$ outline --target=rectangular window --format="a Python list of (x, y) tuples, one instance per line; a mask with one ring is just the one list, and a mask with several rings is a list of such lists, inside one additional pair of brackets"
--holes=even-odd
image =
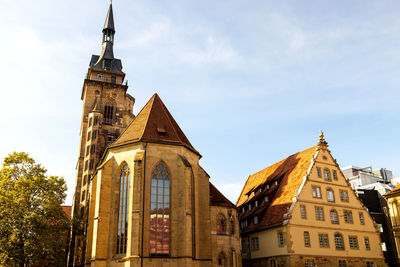
[(90, 146), (87, 146), (86, 149), (86, 156), (90, 155), (89, 154), (89, 150)]
[(258, 207), (258, 200), (256, 200), (255, 203), (255, 207)]
[(337, 171), (335, 170), (333, 170), (333, 178), (334, 180), (338, 180), (337, 173)]
[(378, 231), (382, 233), (383, 231), (383, 229), (382, 224), (376, 224), (378, 229)]
[(97, 136), (97, 130), (93, 131), (92, 141), (93, 140), (95, 140)]
[(258, 250), (259, 248), (259, 241), (258, 237), (254, 237), (256, 238), (252, 238), (251, 241), (251, 250)]
[(338, 262), (338, 266), (341, 267), (347, 267), (346, 261), (344, 260), (339, 260)]
[(89, 169), (92, 170), (93, 170), (94, 166), (94, 159), (92, 159), (90, 160)]
[(89, 130), (87, 137), (87, 141), (89, 141), (91, 138), (91, 132)]
[(242, 252), (246, 252), (247, 251), (246, 240), (247, 239), (242, 239)]
[(349, 202), (348, 192), (343, 190), (340, 190), (340, 198), (342, 202)]
[(95, 116), (94, 119), (94, 123), (93, 124), (94, 126), (98, 124), (98, 116)]
[(366, 250), (370, 250), (371, 249), (370, 246), (369, 238), (367, 237), (364, 238), (365, 246)]
[(312, 196), (315, 198), (321, 198), (321, 188), (317, 186), (312, 186)]
[(300, 205), (301, 217), (302, 219), (306, 219), (307, 217), (306, 210), (306, 206), (304, 205)]
[(360, 212), (359, 215), (360, 222), (363, 226), (365, 223), (364, 216), (362, 212)]
[(251, 204), (249, 204), (248, 207), (249, 210), (253, 209), (252, 208)]
[(304, 243), (305, 247), (309, 247), (311, 246), (310, 241), (310, 237), (309, 232), (305, 231), (304, 234)]
[(305, 262), (305, 267), (315, 267), (315, 263), (313, 259), (306, 259)]
[(278, 244), (280, 247), (284, 246), (284, 239), (283, 234), (282, 232), (278, 232)]
[(273, 259), (269, 261), (270, 265), (270, 267), (276, 267), (277, 266), (276, 261), (277, 260)]
[(315, 216), (316, 220), (324, 221), (324, 212), (323, 207), (321, 207), (315, 206)]
[(82, 183), (82, 186), (86, 185), (87, 181), (87, 175), (84, 175)]
[(330, 170), (326, 168), (325, 170), (324, 168), (324, 172), (325, 180), (330, 181), (331, 181), (331, 175)]
[(317, 167), (317, 173), (318, 177), (322, 178), (322, 175), (321, 168)]
[(366, 264), (367, 267), (375, 267), (374, 262), (367, 261)]
[(265, 203), (268, 203), (269, 200), (267, 195), (266, 197), (265, 195), (264, 199)]
[(321, 248), (327, 248), (329, 247), (329, 243), (328, 234), (319, 234), (319, 243)]
[(327, 189), (327, 200), (330, 202), (335, 202), (334, 191), (331, 189)]
[(88, 160), (86, 160), (85, 163), (84, 170), (87, 170), (88, 168)]
[(358, 244), (358, 240), (356, 236), (349, 236), (349, 247), (352, 249), (357, 249), (359, 248)]
[(81, 200), (82, 201), (86, 200), (85, 199), (85, 191), (86, 190), (82, 191)]
[(92, 145), (90, 149), (90, 153), (93, 154), (95, 153), (95, 145)]
[(352, 211), (346, 210), (343, 211), (344, 215), (344, 219), (345, 223), (348, 223), (353, 224), (353, 220)]
[(258, 224), (259, 223), (258, 216), (255, 216), (254, 219), (254, 224)]
[(89, 119), (89, 123), (88, 127), (91, 127), (92, 125), (92, 118)]
[(384, 242), (382, 242), (381, 245), (382, 251), (385, 252), (387, 251), (386, 243)]

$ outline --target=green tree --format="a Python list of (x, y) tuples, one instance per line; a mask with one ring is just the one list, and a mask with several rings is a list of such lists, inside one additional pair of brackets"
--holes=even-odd
[(65, 251), (69, 226), (69, 220), (61, 208), (66, 196), (66, 184), (62, 177), (46, 175), (47, 170), (23, 152), (19, 153), (14, 152), (5, 158), (0, 174), (0, 265), (11, 266), (65, 266), (65, 262), (61, 262)]

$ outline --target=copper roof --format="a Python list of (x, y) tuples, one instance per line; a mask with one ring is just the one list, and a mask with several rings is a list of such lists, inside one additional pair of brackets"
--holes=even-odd
[[(256, 226), (252, 220), (248, 220), (248, 226), (244, 232), (254, 230), (262, 227), (266, 228), (282, 224), (284, 218), (284, 214), (287, 213), (293, 198), (296, 194), (311, 164), (311, 161), (316, 153), (318, 146), (315, 146), (308, 149), (290, 156), (254, 174), (249, 176), (239, 197), (236, 205), (240, 208), (245, 207), (245, 213), (241, 212), (239, 219), (242, 220), (252, 218), (256, 215), (259, 216), (259, 222)], [(252, 209), (248, 210), (248, 204), (252, 204)], [(268, 196), (268, 203), (264, 201), (265, 196)], [(255, 200), (257, 200), (258, 207), (255, 207)]]
[(223, 206), (227, 207), (236, 208), (236, 206), (223, 195), (211, 182), (209, 183), (210, 187), (210, 205), (213, 206)]
[(158, 95), (154, 94), (131, 123), (121, 135), (110, 147), (113, 147), (140, 141), (178, 145), (183, 145), (197, 154), (200, 155), (198, 151), (193, 147), (170, 113)]

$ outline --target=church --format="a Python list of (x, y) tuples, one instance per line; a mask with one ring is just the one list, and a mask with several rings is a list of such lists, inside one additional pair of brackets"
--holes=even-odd
[(81, 97), (83, 104), (80, 132), (79, 155), (76, 167), (75, 188), (72, 211), (73, 225), (71, 230), (67, 266), (241, 266), (240, 234), (237, 208), (214, 186), (210, 183), (210, 177), (199, 163), (201, 155), (189, 141), (159, 96), (155, 94), (135, 117), (133, 113), (135, 98), (127, 93), (128, 88), (120, 59), (115, 58), (113, 48), (115, 31), (112, 4), (110, 4), (103, 30), (102, 47), (100, 55), (92, 55), (90, 62), (88, 72), (83, 85)]

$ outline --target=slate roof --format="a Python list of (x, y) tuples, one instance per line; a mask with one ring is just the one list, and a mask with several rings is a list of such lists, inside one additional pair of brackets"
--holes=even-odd
[[(316, 153), (318, 146), (315, 146), (308, 149), (290, 156), (254, 174), (249, 176), (244, 186), (237, 202), (239, 208), (245, 207), (245, 212), (241, 211), (239, 218), (241, 221), (247, 219), (249, 225), (241, 232), (249, 232), (256, 229), (273, 227), (282, 224), (284, 220), (284, 214), (287, 213), (293, 198), (296, 194), (311, 164), (311, 161)], [(252, 219), (256, 214), (259, 218), (259, 222), (256, 226)], [(252, 204), (252, 209), (248, 210), (248, 204)], [(258, 202), (258, 207), (254, 207), (256, 199)], [(268, 196), (268, 202), (264, 201), (265, 196)]]
[(154, 94), (131, 123), (114, 143), (110, 147), (114, 147), (126, 144), (142, 141), (175, 145), (181, 145), (186, 147), (195, 153), (200, 155), (198, 151), (193, 147), (158, 95)]
[(115, 32), (114, 21), (113, 17), (113, 13), (112, 4), (110, 4), (107, 15), (104, 26), (103, 30), (111, 30)]
[(221, 206), (235, 208), (236, 210), (236, 206), (223, 195), (210, 181), (209, 185), (210, 189), (210, 206)]

